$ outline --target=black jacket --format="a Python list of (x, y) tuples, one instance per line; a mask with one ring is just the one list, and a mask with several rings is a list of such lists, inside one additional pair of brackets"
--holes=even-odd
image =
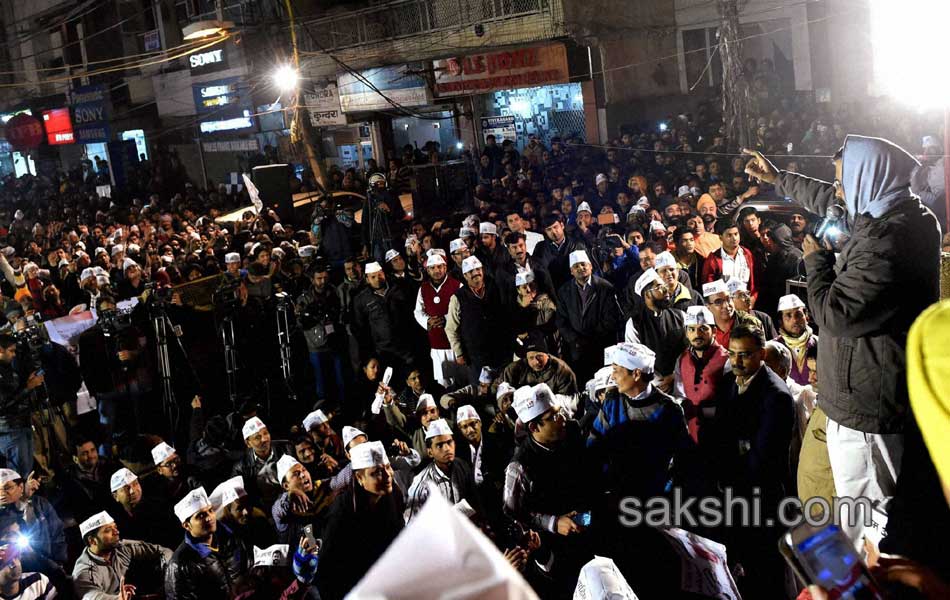
[(415, 296), (405, 284), (391, 281), (385, 294), (381, 296), (368, 286), (362, 290), (353, 301), (354, 331), (359, 341), (360, 355), (363, 360), (376, 353), (398, 358), (407, 362), (413, 362), (414, 354), (411, 341), (415, 339), (417, 324), (413, 317)]
[(569, 266), (569, 255), (574, 251), (587, 249), (583, 242), (566, 235), (564, 241), (559, 248), (547, 238), (536, 245), (533, 256), (550, 274), (554, 286), (559, 287), (572, 278)]
[(791, 231), (787, 225), (782, 225), (770, 230), (770, 236), (779, 247), (778, 251), (769, 255), (762, 278), (757, 280), (759, 294), (756, 304), (756, 308), (771, 316), (776, 314), (779, 299), (786, 294), (786, 280), (798, 277), (799, 269), (802, 258), (802, 251), (797, 248), (791, 238)]
[[(837, 258), (831, 252), (817, 251), (806, 258), (809, 311), (820, 329), (819, 363), (827, 366), (822, 373), (820, 406), (833, 421), (858, 431), (883, 434), (901, 432), (908, 409), (905, 356), (906, 335), (915, 318), (939, 297), (940, 231), (934, 215), (915, 198), (909, 198), (878, 218), (859, 213), (851, 226), (852, 236)], [(792, 198), (817, 214), (823, 214), (834, 201), (834, 186), (829, 183), (782, 171), (776, 183), (776, 191)]]
[(556, 322), (564, 344), (564, 355), (569, 362), (579, 360), (585, 353), (592, 352), (599, 354), (596, 360), (600, 361), (602, 349), (616, 343), (621, 315), (612, 284), (596, 275), (592, 275), (586, 304), (582, 305), (579, 289), (573, 278), (563, 284), (558, 291)]
[(250, 567), (253, 558), (226, 526), (219, 524), (214, 535), (215, 552), (210, 552), (204, 547), (199, 551), (196, 544), (188, 538), (180, 544), (173, 554), (165, 573), (165, 595), (168, 600), (230, 600), (236, 579)]
[(642, 299), (631, 306), (630, 321), (640, 342), (656, 353), (655, 372), (662, 376), (672, 375), (677, 359), (687, 346), (684, 323), (685, 314), (681, 309), (671, 307), (657, 312), (650, 310)]
[(30, 427), (31, 403), (30, 405), (31, 391), (24, 389), (30, 373), (26, 372), (24, 362), (15, 360), (11, 363), (0, 363), (0, 433)]

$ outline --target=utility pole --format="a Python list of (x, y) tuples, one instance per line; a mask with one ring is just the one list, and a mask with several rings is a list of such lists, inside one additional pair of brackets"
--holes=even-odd
[(752, 130), (749, 120), (752, 114), (750, 87), (744, 76), (743, 69), (742, 48), (739, 31), (738, 0), (717, 0), (720, 20), (718, 47), (723, 67), (722, 93), (723, 115), (726, 137), (740, 147), (750, 147), (753, 141)]

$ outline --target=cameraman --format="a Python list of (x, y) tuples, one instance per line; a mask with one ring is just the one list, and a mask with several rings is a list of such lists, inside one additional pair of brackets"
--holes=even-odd
[(34, 452), (33, 434), (31, 426), (31, 391), (42, 385), (44, 381), (43, 373), (28, 370), (24, 361), (17, 360), (17, 338), (8, 333), (0, 333), (0, 451), (6, 459), (7, 467), (20, 472), (29, 473), (33, 470)]
[[(918, 163), (910, 154), (886, 140), (849, 135), (834, 160), (836, 180), (834, 184), (779, 170), (758, 151), (742, 150), (752, 157), (745, 169), (750, 176), (775, 185), (777, 194), (791, 198), (816, 214), (826, 215), (828, 207), (840, 202), (846, 206), (847, 223), (837, 223), (851, 232), (837, 256), (825, 243), (808, 234), (802, 246), (807, 271), (809, 311), (820, 328), (819, 364), (832, 365), (822, 376), (819, 405), (828, 416), (827, 445), (837, 494), (842, 497), (866, 497), (879, 505), (893, 496), (904, 450), (903, 435), (904, 420), (909, 415), (905, 350), (907, 332), (918, 314), (938, 299), (940, 231), (934, 215), (910, 192), (910, 177)], [(847, 533), (859, 545), (862, 531), (860, 527)]]

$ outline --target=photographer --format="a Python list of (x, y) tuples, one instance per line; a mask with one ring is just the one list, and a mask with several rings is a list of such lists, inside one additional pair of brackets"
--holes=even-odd
[(17, 361), (17, 339), (9, 333), (0, 333), (0, 449), (7, 462), (7, 466), (21, 472), (28, 473), (32, 471), (34, 446), (31, 425), (31, 392), (45, 382), (42, 372), (29, 371), (22, 361)]
[[(809, 309), (820, 330), (819, 363), (834, 366), (823, 373), (819, 405), (828, 416), (827, 435), (828, 451), (838, 496), (867, 497), (879, 505), (893, 495), (903, 452), (903, 429), (908, 410), (905, 358), (906, 334), (917, 315), (938, 298), (940, 231), (935, 218), (910, 191), (910, 177), (918, 162), (904, 150), (886, 140), (849, 135), (834, 161), (836, 177), (834, 184), (776, 169), (759, 151), (743, 151), (753, 157), (746, 166), (746, 174), (776, 186), (777, 194), (790, 197), (816, 214), (825, 215), (833, 204), (844, 203), (848, 222), (839, 221), (839, 229), (850, 228), (850, 236), (836, 256), (827, 243), (809, 234), (802, 243), (807, 272)], [(855, 543), (859, 545), (862, 531), (847, 531)]]

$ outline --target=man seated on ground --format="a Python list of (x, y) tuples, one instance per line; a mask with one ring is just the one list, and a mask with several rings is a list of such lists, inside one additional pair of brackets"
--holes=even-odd
[(524, 386), (533, 386), (539, 383), (546, 383), (556, 395), (570, 396), (577, 394), (577, 387), (575, 375), (571, 368), (561, 359), (549, 354), (545, 336), (539, 331), (532, 331), (524, 341), (521, 350), (523, 358), (510, 363), (502, 372), (500, 378), (516, 388)]

